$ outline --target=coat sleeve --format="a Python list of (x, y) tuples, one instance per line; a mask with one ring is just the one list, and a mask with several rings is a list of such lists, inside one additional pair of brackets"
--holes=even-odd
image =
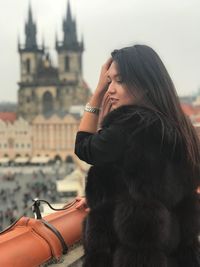
[(75, 144), (75, 154), (82, 160), (88, 163), (93, 165), (97, 164), (100, 165), (106, 163), (113, 162), (120, 158), (124, 150), (125, 146), (125, 134), (123, 130), (117, 125), (111, 125), (110, 127), (106, 127), (93, 134), (91, 133), (81, 131), (77, 132)]

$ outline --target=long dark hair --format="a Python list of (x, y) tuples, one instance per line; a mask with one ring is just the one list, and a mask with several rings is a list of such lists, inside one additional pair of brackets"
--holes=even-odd
[(199, 170), (200, 160), (200, 143), (195, 130), (190, 120), (184, 114), (174, 85), (163, 63), (157, 53), (151, 48), (145, 45), (135, 45), (130, 47), (126, 47), (119, 50), (114, 50), (111, 54), (113, 59), (117, 64), (122, 81), (130, 92), (137, 95), (142, 95), (142, 102), (137, 104), (145, 106), (152, 109), (158, 113), (163, 115), (167, 120), (172, 122), (175, 127), (179, 137), (185, 148), (185, 152), (187, 153), (187, 159), (193, 170)]

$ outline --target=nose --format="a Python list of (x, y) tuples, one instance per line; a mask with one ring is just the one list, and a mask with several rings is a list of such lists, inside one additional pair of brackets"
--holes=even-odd
[(116, 91), (115, 87), (113, 83), (114, 82), (111, 82), (108, 87), (108, 91), (107, 89), (108, 94), (114, 94)]

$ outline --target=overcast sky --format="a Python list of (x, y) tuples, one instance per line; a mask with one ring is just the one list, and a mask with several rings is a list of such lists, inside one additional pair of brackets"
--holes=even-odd
[[(150, 45), (158, 52), (165, 64), (175, 84), (179, 95), (184, 95), (194, 93), (200, 88), (200, 0), (70, 0), (72, 13), (76, 18), (79, 37), (83, 34), (85, 45), (85, 51), (83, 57), (84, 78), (92, 90), (94, 90), (98, 79), (100, 68), (113, 49), (118, 48), (136, 43), (140, 43)], [(0, 101), (17, 101), (17, 94), (20, 71), (19, 66), (19, 56), (17, 50), (17, 39), (19, 34), (21, 43), (24, 43), (24, 25), (27, 18), (29, 0), (1, 0), (0, 19), (0, 49), (1, 53), (0, 60), (0, 71), (1, 75), (0, 84)], [(37, 23), (37, 40), (40, 45), (43, 37), (55, 64), (57, 64), (56, 54), (54, 49), (55, 45), (55, 35), (56, 31), (60, 40), (62, 39), (62, 20), (66, 14), (67, 0), (30, 0), (34, 18)]]

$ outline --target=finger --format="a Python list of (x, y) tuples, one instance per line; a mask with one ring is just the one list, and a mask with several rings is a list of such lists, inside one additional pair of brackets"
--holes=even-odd
[(79, 201), (83, 198), (81, 197), (76, 197), (75, 199), (78, 201)]
[(75, 209), (82, 210), (86, 210), (88, 208), (84, 208), (86, 207), (82, 205), (82, 206), (75, 207), (77, 208)]
[(113, 60), (113, 58), (111, 57), (109, 57), (106, 62), (106, 64), (111, 64)]
[(84, 209), (88, 208), (87, 204), (84, 202), (86, 201), (82, 201), (78, 203), (75, 205), (75, 207), (80, 209)]
[(108, 70), (113, 61), (112, 57), (111, 57), (105, 62), (105, 66)]
[(77, 202), (75, 205), (75, 207), (79, 207), (83, 205), (82, 204), (81, 202)]
[(84, 208), (82, 206), (82, 205), (79, 205), (74, 208), (81, 210), (80, 209)]

